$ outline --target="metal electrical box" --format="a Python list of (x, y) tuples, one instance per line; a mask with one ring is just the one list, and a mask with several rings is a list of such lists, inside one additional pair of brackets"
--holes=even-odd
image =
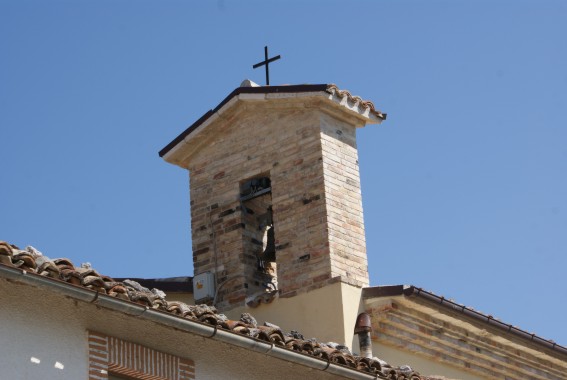
[(193, 288), (195, 303), (201, 302), (205, 302), (214, 299), (215, 293), (215, 285), (214, 274), (210, 272), (205, 272), (198, 275), (195, 275), (193, 279)]

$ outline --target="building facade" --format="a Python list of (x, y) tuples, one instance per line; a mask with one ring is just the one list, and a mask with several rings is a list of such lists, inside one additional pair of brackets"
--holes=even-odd
[(259, 86), (247, 81), (159, 152), (166, 161), (190, 171), (191, 227), (195, 276), (171, 279), (112, 279), (87, 266), (76, 267), (67, 259), (50, 260), (32, 247), (22, 249), (0, 241), (0, 336), (5, 343), (0, 347), (3, 379), (146, 379), (150, 380), (303, 378), (316, 379), (462, 379), (567, 380), (567, 348), (413, 286), (369, 286), (356, 136), (356, 130), (370, 124), (380, 124), (387, 117), (372, 104), (333, 85)]

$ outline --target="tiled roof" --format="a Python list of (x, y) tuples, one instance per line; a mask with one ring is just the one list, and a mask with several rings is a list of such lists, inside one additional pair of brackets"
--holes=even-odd
[(358, 104), (359, 107), (367, 108), (371, 110), (369, 111), (382, 119), (386, 119), (386, 114), (376, 109), (372, 101), (364, 100), (358, 96), (353, 96), (349, 91), (345, 90), (341, 90), (334, 84), (328, 84), (325, 91), (331, 94), (339, 96), (337, 97), (345, 98), (348, 102)]
[(203, 323), (276, 345), (289, 350), (309, 355), (336, 364), (367, 373), (382, 379), (403, 380), (426, 380), (408, 366), (394, 367), (376, 357), (371, 359), (353, 355), (347, 347), (334, 343), (322, 343), (312, 339), (305, 339), (297, 330), (286, 334), (276, 325), (268, 323), (259, 326), (253, 316), (244, 313), (238, 321), (230, 320), (211, 306), (203, 305), (190, 305), (176, 301), (168, 301), (164, 292), (157, 289), (150, 290), (131, 280), (116, 281), (110, 277), (102, 275), (88, 265), (77, 267), (68, 259), (50, 259), (34, 248), (29, 246), (23, 250), (0, 240), (0, 265), (16, 267), (24, 271), (67, 283), (71, 286), (78, 286), (128, 302), (133, 302), (154, 309), (166, 312), (184, 319)]

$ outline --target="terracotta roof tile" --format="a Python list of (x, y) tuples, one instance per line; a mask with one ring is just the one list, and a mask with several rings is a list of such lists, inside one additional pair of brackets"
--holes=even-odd
[(340, 97), (347, 98), (348, 102), (356, 104), (360, 107), (370, 109), (370, 112), (374, 114), (380, 118), (385, 120), (387, 115), (384, 113), (376, 109), (372, 101), (364, 100), (358, 96), (353, 96), (349, 91), (345, 90), (341, 90), (334, 84), (328, 84), (326, 90), (329, 93)]
[(356, 370), (371, 374), (383, 379), (402, 380), (418, 380), (425, 379), (408, 366), (393, 367), (378, 358), (369, 359), (352, 354), (348, 348), (339, 344), (318, 342), (314, 339), (306, 339), (296, 331), (285, 333), (276, 325), (268, 323), (260, 326), (251, 315), (244, 313), (239, 321), (230, 320), (224, 315), (218, 313), (215, 307), (206, 305), (190, 305), (176, 301), (167, 301), (164, 293), (157, 289), (149, 289), (132, 280), (117, 281), (107, 276), (101, 275), (87, 264), (76, 268), (69, 259), (49, 259), (31, 246), (23, 250), (0, 240), (0, 265), (17, 267), (25, 271), (86, 288), (113, 297), (170, 313), (184, 319), (201, 322), (256, 339), (272, 343), (277, 346), (315, 357)]

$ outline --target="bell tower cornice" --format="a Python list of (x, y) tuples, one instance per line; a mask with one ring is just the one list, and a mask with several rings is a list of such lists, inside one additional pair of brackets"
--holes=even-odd
[[(191, 156), (219, 132), (218, 128), (219, 124), (223, 125), (237, 123), (237, 116), (251, 111), (256, 111), (259, 104), (266, 111), (270, 110), (315, 108), (333, 115), (358, 127), (362, 127), (368, 124), (378, 124), (386, 119), (386, 114), (376, 109), (373, 103), (352, 95), (347, 90), (340, 90), (335, 84), (317, 84), (313, 85), (253, 86), (239, 87), (230, 94), (216, 107), (205, 114), (159, 152), (160, 156), (169, 163), (186, 168)], [(252, 82), (244, 80), (243, 84)]]

